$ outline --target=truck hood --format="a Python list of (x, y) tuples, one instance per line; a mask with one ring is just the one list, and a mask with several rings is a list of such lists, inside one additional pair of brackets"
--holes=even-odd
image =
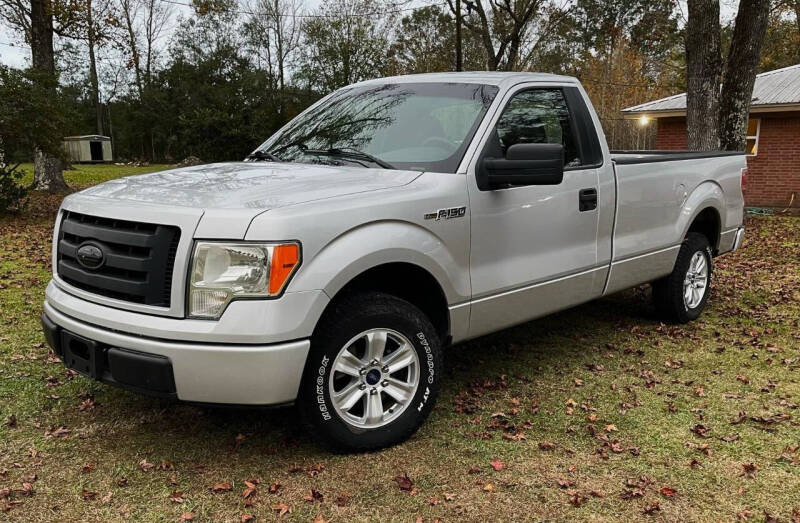
[(174, 169), (113, 180), (82, 191), (83, 196), (150, 204), (186, 207), (198, 209), (244, 209), (259, 211), (338, 196), (406, 185), (419, 176), (421, 172), (366, 168), (353, 166), (335, 166), (307, 164), (260, 162), (231, 162)]

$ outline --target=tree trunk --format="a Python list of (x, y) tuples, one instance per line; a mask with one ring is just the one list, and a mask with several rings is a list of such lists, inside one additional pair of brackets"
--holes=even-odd
[(719, 6), (719, 0), (688, 0), (688, 19), (686, 29), (687, 107), (687, 142), (690, 150), (713, 150), (719, 147), (718, 123), (719, 91), (721, 72)]
[(140, 101), (142, 98), (142, 77), (139, 52), (135, 34), (133, 16), (134, 16), (132, 4), (129, 0), (124, 0), (121, 4), (123, 13), (125, 18), (125, 23), (133, 66), (137, 91)]
[[(42, 73), (44, 78), (38, 80), (49, 82), (54, 95), (56, 90), (55, 69), (55, 63), (53, 41), (54, 36), (52, 6), (49, 0), (31, 0), (31, 48), (33, 69)], [(62, 192), (69, 189), (63, 178), (63, 167), (60, 159), (52, 154), (56, 151), (44, 151), (37, 148), (34, 155), (34, 176), (33, 189), (54, 192)]]
[(100, 101), (99, 84), (95, 51), (96, 40), (95, 29), (93, 19), (93, 10), (91, 0), (87, 0), (86, 6), (87, 12), (87, 40), (89, 55), (89, 66), (92, 102), (95, 108), (96, 126), (96, 131), (98, 135), (103, 135), (103, 122), (102, 107)]
[(51, 5), (49, 0), (31, 0), (31, 42), (32, 64), (34, 69), (50, 74), (54, 74), (55, 68), (53, 42), (53, 21), (51, 9)]
[(37, 148), (34, 155), (34, 174), (33, 189), (55, 193), (68, 191), (69, 189), (63, 178), (63, 166), (61, 160), (57, 157), (46, 153)]
[(769, 0), (742, 0), (739, 4), (731, 45), (726, 64), (720, 98), (719, 128), (720, 146), (726, 150), (742, 151), (746, 148), (747, 121), (752, 98), (752, 93), (769, 16)]
[(463, 70), (462, 39), (461, 14), (461, 0), (455, 0), (455, 50), (456, 54), (455, 59), (455, 69), (458, 73)]

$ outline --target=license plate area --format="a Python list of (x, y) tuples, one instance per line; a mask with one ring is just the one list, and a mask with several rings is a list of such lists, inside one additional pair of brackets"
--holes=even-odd
[(61, 331), (61, 344), (63, 352), (63, 359), (66, 366), (84, 375), (95, 379), (99, 378), (102, 371), (102, 358), (104, 357), (103, 350), (98, 343), (83, 337), (64, 330)]

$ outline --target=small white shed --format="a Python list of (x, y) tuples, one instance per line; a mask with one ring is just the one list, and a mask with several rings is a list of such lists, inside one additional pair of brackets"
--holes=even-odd
[(98, 135), (87, 135), (83, 136), (71, 136), (63, 138), (63, 148), (71, 162), (78, 163), (91, 163), (110, 162), (113, 160), (111, 143), (110, 137)]

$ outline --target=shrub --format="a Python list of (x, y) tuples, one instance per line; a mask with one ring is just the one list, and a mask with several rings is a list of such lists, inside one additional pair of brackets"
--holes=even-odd
[(0, 150), (0, 214), (19, 211), (23, 209), (27, 203), (27, 196), (28, 190), (20, 183), (24, 173), (17, 165), (12, 166), (5, 164), (2, 158), (2, 153)]

